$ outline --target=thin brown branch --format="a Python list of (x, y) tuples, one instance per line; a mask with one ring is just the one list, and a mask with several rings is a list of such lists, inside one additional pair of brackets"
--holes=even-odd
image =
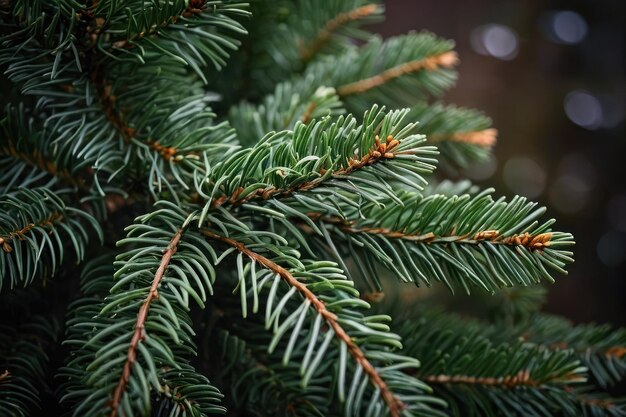
[[(257, 198), (267, 199), (278, 196), (286, 197), (298, 191), (307, 191), (317, 187), (327, 180), (326, 171), (322, 171), (320, 176), (310, 181), (304, 182), (294, 187), (286, 188), (279, 188), (272, 186), (264, 188), (260, 188), (249, 194), (244, 198), (239, 198), (240, 193), (245, 189), (241, 187), (229, 196), (222, 196), (217, 198), (212, 201), (213, 207), (217, 207), (227, 204), (239, 205)], [(394, 149), (399, 145), (399, 141), (389, 135), (385, 141), (381, 141), (378, 135), (375, 135), (375, 145), (362, 157), (355, 156), (347, 161), (347, 166), (332, 172), (330, 177), (337, 178), (341, 178), (368, 165), (371, 165), (386, 159), (393, 159), (395, 156)]]
[(9, 242), (15, 239), (23, 240), (26, 238), (26, 234), (30, 232), (33, 228), (38, 227), (45, 227), (63, 218), (62, 214), (57, 212), (53, 212), (47, 218), (42, 220), (37, 223), (30, 223), (20, 229), (11, 231), (8, 234), (0, 236), (0, 245), (5, 252), (9, 253), (13, 251), (13, 249)]
[[(90, 73), (90, 77), (93, 84), (100, 93), (100, 97), (104, 113), (109, 121), (121, 135), (125, 143), (131, 144), (134, 139), (138, 139), (138, 132), (124, 120), (124, 114), (116, 107), (117, 97), (113, 92), (113, 86), (107, 82), (99, 65), (95, 65)], [(142, 140), (149, 148), (155, 151), (167, 161), (173, 160), (174, 162), (178, 162), (177, 154), (178, 152), (176, 148), (161, 145), (158, 141), (150, 139), (146, 140)]]
[(309, 213), (308, 216), (313, 219), (325, 223), (334, 225), (344, 232), (352, 234), (365, 233), (375, 235), (380, 235), (388, 238), (405, 240), (413, 242), (434, 243), (446, 244), (452, 242), (467, 244), (476, 244), (486, 241), (496, 244), (523, 246), (531, 250), (539, 250), (550, 246), (552, 234), (548, 232), (535, 235), (527, 233), (503, 237), (495, 230), (487, 230), (476, 233), (457, 236), (451, 234), (438, 236), (431, 232), (423, 233), (407, 233), (387, 228), (382, 228), (363, 226), (357, 226), (356, 222), (343, 219), (338, 217), (326, 216), (319, 213)]
[(474, 385), (491, 386), (505, 388), (513, 388), (522, 386), (529, 387), (538, 387), (547, 383), (568, 382), (581, 382), (585, 380), (578, 375), (571, 373), (564, 376), (556, 377), (548, 377), (541, 380), (536, 380), (531, 377), (530, 371), (526, 370), (522, 370), (514, 375), (508, 375), (500, 377), (479, 377), (463, 375), (448, 375), (444, 374), (434, 375), (416, 375), (419, 379), (432, 384), (457, 384)]
[(289, 285), (294, 288), (310, 301), (312, 307), (324, 318), (326, 322), (333, 330), (340, 341), (346, 344), (349, 352), (367, 375), (372, 383), (378, 388), (393, 417), (399, 417), (401, 411), (404, 406), (398, 398), (396, 398), (378, 372), (365, 356), (364, 352), (360, 348), (347, 333), (339, 323), (336, 314), (328, 310), (324, 302), (317, 297), (305, 284), (299, 281), (286, 269), (267, 258), (249, 249), (242, 243), (231, 238), (225, 237), (207, 230), (200, 231), (206, 236), (212, 239), (217, 240), (237, 249), (237, 250), (271, 271), (277, 274)]
[(494, 128), (484, 129), (485, 130), (475, 131), (457, 132), (449, 134), (436, 134), (429, 136), (429, 139), (434, 142), (448, 141), (466, 143), (476, 145), (485, 148), (490, 148), (496, 144), (498, 131)]
[(440, 54), (435, 55), (419, 60), (408, 62), (384, 71), (374, 76), (351, 83), (341, 86), (337, 90), (338, 95), (343, 97), (355, 94), (363, 93), (369, 90), (380, 86), (392, 80), (405, 75), (423, 70), (432, 71), (442, 68), (450, 68), (454, 66), (458, 63), (458, 58), (456, 52), (452, 51), (448, 51)]
[(182, 230), (178, 230), (172, 238), (167, 248), (163, 252), (160, 264), (156, 272), (150, 288), (149, 292), (140, 308), (135, 325), (133, 335), (129, 347), (126, 360), (124, 364), (122, 374), (113, 394), (110, 417), (116, 417), (121, 400), (130, 378), (132, 366), (136, 359), (137, 350), (138, 344), (146, 338), (145, 326), (151, 303), (159, 297), (158, 288), (163, 278), (165, 272), (176, 250), (183, 232)]
[(112, 47), (119, 49), (131, 49), (135, 47), (133, 41), (157, 34), (162, 29), (173, 23), (176, 23), (181, 17), (186, 18), (199, 15), (203, 13), (207, 9), (206, 0), (190, 0), (188, 5), (180, 15), (169, 16), (160, 23), (151, 25), (148, 29), (132, 35), (129, 39), (125, 38), (112, 43)]
[(377, 13), (379, 9), (377, 4), (368, 4), (338, 15), (334, 18), (328, 21), (324, 27), (318, 32), (317, 36), (310, 44), (301, 46), (300, 51), (300, 58), (303, 62), (307, 62), (313, 58), (330, 40), (334, 33), (343, 26), (353, 21), (355, 21)]
[(67, 168), (59, 169), (55, 163), (46, 159), (43, 153), (38, 149), (33, 149), (32, 153), (22, 151), (17, 149), (14, 139), (8, 138), (0, 149), (0, 155), (10, 156), (23, 161), (27, 164), (58, 178), (67, 184), (85, 190), (89, 188), (86, 178), (90, 177), (86, 169), (76, 173), (70, 172)]

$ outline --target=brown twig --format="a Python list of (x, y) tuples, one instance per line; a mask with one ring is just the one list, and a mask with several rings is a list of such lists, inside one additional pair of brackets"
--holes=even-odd
[(374, 14), (379, 10), (378, 5), (374, 4), (369, 4), (357, 8), (348, 12), (342, 13), (327, 22), (325, 26), (319, 31), (316, 38), (308, 45), (302, 45), (300, 48), (300, 58), (303, 62), (307, 62), (321, 50), (328, 42), (336, 31), (342, 26), (352, 21), (358, 20)]
[(501, 377), (478, 377), (463, 375), (447, 375), (443, 374), (435, 375), (416, 375), (420, 380), (434, 384), (466, 384), (473, 385), (496, 386), (507, 388), (512, 388), (522, 386), (533, 387), (537, 387), (549, 382), (563, 382), (567, 381), (574, 382), (580, 382), (586, 380), (575, 374), (568, 374), (562, 377), (549, 377), (543, 380), (536, 380), (531, 377), (530, 371), (526, 370), (522, 370), (514, 375), (508, 375)]
[(17, 239), (22, 240), (26, 238), (26, 234), (31, 230), (36, 227), (44, 227), (49, 225), (63, 218), (62, 214), (57, 212), (52, 212), (49, 217), (43, 220), (36, 224), (34, 223), (30, 223), (20, 229), (12, 231), (5, 235), (0, 237), (0, 246), (6, 253), (11, 253), (13, 250), (9, 242), (17, 238)]
[(389, 238), (406, 240), (414, 242), (435, 243), (441, 243), (443, 244), (453, 242), (469, 244), (477, 244), (484, 241), (488, 241), (495, 244), (499, 244), (523, 246), (531, 250), (538, 250), (550, 246), (550, 240), (553, 234), (548, 232), (535, 235), (527, 233), (505, 237), (501, 237), (498, 231), (494, 230), (488, 230), (479, 232), (473, 235), (469, 234), (457, 236), (451, 235), (438, 236), (431, 232), (421, 234), (419, 233), (407, 233), (386, 228), (371, 227), (365, 226), (357, 226), (355, 222), (346, 220), (338, 217), (326, 216), (319, 213), (309, 213), (308, 216), (315, 220), (319, 220), (325, 223), (334, 225), (344, 232), (353, 234), (364, 233), (384, 236)]
[(312, 307), (324, 318), (326, 322), (333, 330), (338, 339), (347, 345), (348, 350), (355, 360), (363, 369), (370, 379), (373, 384), (378, 388), (393, 417), (399, 417), (401, 411), (404, 406), (398, 398), (396, 398), (378, 372), (365, 356), (364, 352), (358, 346), (347, 333), (339, 323), (336, 314), (328, 310), (324, 302), (317, 297), (305, 284), (299, 281), (286, 269), (275, 263), (269, 259), (247, 248), (244, 244), (231, 238), (225, 237), (205, 229), (200, 231), (206, 236), (212, 239), (217, 240), (237, 249), (241, 253), (262, 265), (269, 270), (277, 274), (289, 285), (294, 288), (304, 296), (310, 302)]
[(337, 90), (338, 95), (342, 97), (348, 96), (354, 94), (363, 93), (371, 89), (379, 86), (401, 76), (423, 70), (431, 71), (440, 68), (449, 68), (457, 64), (458, 60), (456, 52), (452, 51), (448, 51), (443, 53), (425, 58), (420, 60), (413, 61), (391, 68), (371, 77), (341, 86)]
[[(297, 191), (306, 191), (317, 187), (327, 180), (326, 171), (321, 171), (322, 176), (296, 186), (288, 188), (279, 188), (272, 186), (255, 190), (243, 198), (239, 197), (244, 188), (241, 187), (229, 196), (223, 196), (216, 198), (212, 201), (212, 206), (217, 207), (227, 204), (239, 205), (257, 198), (268, 199), (277, 196), (288, 196)], [(331, 176), (335, 178), (340, 178), (364, 167), (386, 159), (393, 159), (395, 155), (394, 151), (400, 142), (389, 135), (385, 141), (381, 141), (378, 135), (375, 135), (375, 145), (361, 159), (357, 156), (348, 160), (347, 167), (331, 172)]]
[(163, 253), (160, 264), (156, 272), (148, 294), (141, 307), (138, 314), (132, 338), (129, 347), (126, 360), (124, 364), (123, 371), (119, 381), (115, 389), (111, 403), (111, 410), (110, 417), (116, 417), (118, 408), (123, 394), (129, 381), (132, 366), (136, 359), (137, 349), (138, 344), (145, 339), (146, 335), (145, 330), (145, 323), (147, 318), (151, 303), (159, 297), (158, 288), (161, 282), (165, 272), (176, 250), (183, 232), (182, 230), (178, 230), (172, 238), (167, 248)]
[(38, 149), (34, 149), (31, 153), (18, 150), (15, 144), (15, 140), (10, 137), (0, 149), (0, 155), (6, 155), (23, 161), (30, 165), (48, 173), (58, 178), (67, 184), (85, 190), (89, 188), (86, 178), (90, 177), (86, 169), (75, 173), (70, 172), (67, 168), (59, 169), (55, 163), (49, 160), (45, 159), (44, 154)]

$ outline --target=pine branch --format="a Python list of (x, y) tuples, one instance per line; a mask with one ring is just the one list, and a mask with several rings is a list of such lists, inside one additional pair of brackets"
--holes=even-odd
[(557, 317), (545, 315), (540, 315), (520, 324), (513, 329), (513, 334), (531, 343), (541, 344), (554, 349), (571, 349), (578, 354), (580, 359), (589, 369), (594, 382), (603, 388), (613, 385), (626, 378), (626, 329), (616, 329), (608, 325), (581, 325), (575, 326), (566, 320)]
[[(68, 379), (65, 389), (64, 401), (73, 403), (73, 415), (103, 415), (118, 416), (146, 415), (155, 409), (151, 395), (156, 394), (154, 401), (165, 400), (179, 404), (181, 415), (200, 416), (226, 412), (218, 403), (222, 394), (188, 364), (190, 357), (195, 354), (195, 347), (191, 339), (193, 334), (189, 314), (189, 297), (202, 306), (208, 292), (212, 292), (212, 284), (207, 271), (214, 277), (214, 271), (206, 259), (192, 250), (198, 243), (206, 250), (211, 250), (187, 230), (194, 216), (185, 217), (185, 213), (170, 203), (161, 202), (154, 212), (137, 219), (137, 223), (128, 228), (128, 237), (118, 243), (139, 245), (116, 257), (116, 283), (111, 283), (111, 271), (97, 269), (101, 276), (88, 274), (83, 283), (83, 289), (87, 297), (76, 305), (72, 319), (68, 323), (70, 330), (66, 342), (74, 346), (73, 354), (62, 374)], [(89, 294), (108, 287), (111, 292), (103, 302)], [(83, 329), (86, 318), (92, 325)], [(188, 277), (194, 277), (194, 284), (190, 284)]]
[(335, 335), (340, 341), (346, 345), (348, 351), (370, 379), (374, 385), (378, 388), (393, 417), (398, 417), (404, 406), (400, 401), (390, 390), (386, 383), (378, 372), (366, 357), (362, 350), (352, 340), (348, 334), (339, 323), (336, 314), (330, 312), (322, 301), (304, 284), (298, 281), (288, 270), (273, 262), (267, 258), (251, 250), (241, 243), (233, 239), (225, 237), (207, 230), (201, 232), (208, 237), (222, 242), (236, 249), (240, 252), (249, 257), (252, 261), (256, 262), (280, 276), (289, 286), (296, 289), (308, 302), (333, 330)]
[(150, 304), (159, 296), (157, 290), (160, 285), (166, 270), (176, 250), (183, 231), (179, 229), (172, 238), (166, 250), (164, 250), (162, 258), (153, 280), (148, 294), (139, 311), (134, 328), (134, 332), (128, 349), (127, 358), (123, 367), (122, 375), (114, 392), (111, 407), (111, 417), (116, 417), (122, 396), (130, 379), (131, 369), (136, 359), (138, 344), (146, 338), (146, 334), (145, 325), (150, 307)]
[[(238, 280), (234, 293), (239, 292), (240, 300), (232, 310), (240, 310), (244, 328), (237, 336), (246, 338), (247, 342), (269, 347), (268, 354), (278, 353), (284, 367), (291, 363), (299, 363), (302, 387), (308, 387), (312, 379), (323, 378), (322, 370), (330, 363), (339, 363), (338, 367), (333, 368), (333, 385), (322, 384), (333, 398), (337, 397), (344, 410), (341, 415), (360, 415), (368, 410), (377, 410), (376, 414), (383, 414), (388, 407), (381, 393), (363, 367), (363, 358), (368, 361), (396, 398), (404, 404), (404, 413), (422, 416), (440, 416), (440, 402), (435, 398), (422, 395), (430, 389), (416, 379), (407, 380), (399, 370), (418, 366), (417, 361), (408, 361), (406, 357), (394, 353), (400, 346), (398, 339), (389, 329), (386, 316), (364, 316), (359, 310), (368, 309), (368, 305), (359, 299), (353, 285), (332, 262), (300, 260), (298, 252), (283, 245), (287, 242), (279, 235), (265, 231), (248, 229), (244, 219), (232, 219), (218, 214), (211, 221), (220, 232), (210, 229), (201, 229), (204, 234), (224, 242), (228, 249), (216, 258), (219, 262), (234, 251), (238, 253), (236, 265)], [(252, 314), (265, 309), (265, 330), (272, 329), (271, 339), (257, 338), (251, 335), (260, 331), (254, 316), (248, 317), (248, 303), (252, 303)], [(228, 327), (236, 319), (234, 311), (221, 314)], [(345, 340), (351, 340), (364, 356), (351, 349)], [(348, 339), (334, 325), (335, 320), (348, 335)], [(322, 366), (322, 358), (335, 361)], [(354, 354), (354, 361), (349, 361), (350, 352)], [(265, 266), (259, 272), (256, 263)], [(328, 397), (321, 397), (320, 402), (328, 401)]]
[[(538, 282), (541, 277), (553, 282), (547, 268), (563, 273), (565, 264), (572, 261), (571, 253), (562, 249), (573, 244), (572, 235), (550, 230), (551, 220), (541, 224), (536, 221), (546, 210), (534, 209), (536, 205), (518, 197), (507, 203), (502, 199), (494, 201), (490, 196), (491, 189), (479, 194), (449, 197), (441, 195), (423, 197), (417, 193), (402, 192), (397, 195), (399, 202), (387, 198), (354, 206), (341, 203), (329, 210), (322, 207), (297, 207), (299, 211), (318, 223), (318, 228), (327, 230), (330, 235), (317, 237), (320, 247), (337, 260), (352, 258), (359, 267), (359, 273), (380, 292), (381, 286), (375, 264), (381, 264), (404, 282), (422, 282), (430, 286), (432, 277), (444, 283), (453, 291), (457, 286), (468, 292), (473, 285), (492, 293), (500, 287), (518, 285), (527, 286)], [(326, 214), (337, 210), (342, 216)], [(302, 222), (305, 231), (310, 226)]]
[(96, 220), (86, 212), (66, 205), (60, 196), (46, 188), (35, 188), (30, 190), (24, 189), (0, 197), (0, 246), (0, 285), (7, 284), (12, 288), (19, 285), (28, 286), (36, 277), (49, 278), (55, 274), (65, 257), (66, 246), (64, 240), (70, 242), (78, 263), (83, 259), (89, 237), (87, 225), (95, 232), (97, 237), (102, 241), (102, 232)]
[(362, 94), (370, 90), (381, 86), (399, 77), (423, 70), (432, 71), (442, 68), (451, 68), (458, 63), (457, 53), (449, 51), (422, 59), (408, 62), (385, 70), (380, 73), (367, 78), (344, 85), (338, 87), (337, 91), (340, 97), (344, 97), (355, 94)]
[(571, 391), (586, 380), (585, 369), (570, 351), (552, 351), (540, 346), (524, 345), (518, 342), (493, 344), (474, 327), (458, 323), (448, 326), (451, 320), (458, 320), (457, 316), (433, 315), (411, 321), (405, 321), (399, 330), (405, 338), (405, 353), (420, 358), (423, 364), (417, 375), (433, 386), (439, 394), (451, 402), (453, 415), (486, 416), (504, 415), (508, 416), (553, 415), (558, 412), (574, 417), (579, 415), (578, 397)]
[[(333, 188), (344, 190), (371, 201), (379, 200), (381, 192), (393, 198), (393, 189), (389, 182), (397, 180), (396, 169), (404, 173), (404, 182), (409, 182), (418, 190), (425, 182), (420, 174), (434, 170), (434, 160), (428, 157), (436, 153), (433, 147), (422, 147), (423, 137), (409, 134), (415, 125), (402, 122), (407, 111), (397, 111), (386, 114), (374, 106), (371, 111), (366, 113), (362, 126), (357, 126), (354, 117), (341, 117), (334, 123), (328, 119), (306, 125), (298, 123), (293, 133), (287, 132), (268, 136), (253, 148), (242, 150), (215, 167), (205, 183), (209, 186), (199, 192), (208, 202), (203, 211), (203, 217), (212, 208), (227, 204), (242, 204), (257, 198), (275, 201), (272, 197), (287, 197), (302, 191), (315, 190), (323, 194), (337, 195)], [(322, 142), (315, 142), (310, 139), (319, 135)], [(379, 137), (387, 138), (383, 142)]]
[(312, 85), (334, 87), (348, 110), (358, 112), (368, 108), (372, 102), (380, 103), (392, 109), (415, 106), (419, 103), (425, 102), (429, 95), (439, 95), (455, 81), (455, 74), (452, 69), (457, 63), (456, 53), (452, 51), (453, 43), (436, 37), (429, 33), (425, 32), (391, 38), (383, 42), (380, 38), (374, 38), (362, 47), (351, 47), (339, 56), (320, 60), (310, 65), (302, 78), (295, 78), (298, 92), (306, 89), (304, 78), (311, 77), (315, 80)]

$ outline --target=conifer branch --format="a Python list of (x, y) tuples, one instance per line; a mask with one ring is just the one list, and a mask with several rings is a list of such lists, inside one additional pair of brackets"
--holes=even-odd
[(429, 71), (433, 71), (442, 68), (451, 68), (458, 63), (458, 57), (455, 51), (449, 51), (435, 55), (422, 59), (405, 63), (389, 69), (371, 77), (337, 87), (337, 92), (340, 97), (344, 97), (356, 94), (360, 94), (372, 89), (380, 86), (392, 80), (402, 76), (424, 70)]
[(304, 284), (299, 281), (286, 269), (267, 258), (251, 250), (239, 241), (226, 237), (220, 235), (208, 230), (204, 229), (200, 232), (210, 238), (224, 243), (236, 249), (241, 253), (247, 256), (252, 260), (257, 262), (278, 275), (290, 286), (294, 288), (299, 292), (310, 302), (312, 307), (324, 318), (326, 322), (334, 331), (338, 339), (347, 346), (348, 350), (355, 360), (363, 369), (370, 379), (373, 384), (378, 388), (393, 417), (399, 417), (401, 411), (404, 406), (389, 389), (386, 383), (378, 372), (365, 356), (364, 352), (359, 347), (351, 338), (338, 322), (336, 315), (328, 310), (323, 302)]
[[(267, 200), (271, 198), (280, 197), (284, 198), (291, 196), (294, 192), (307, 191), (311, 190), (321, 185), (328, 180), (327, 172), (322, 169), (321, 176), (309, 181), (304, 182), (294, 187), (282, 188), (271, 186), (257, 189), (243, 198), (239, 197), (244, 188), (240, 187), (231, 196), (221, 196), (213, 199), (211, 203), (211, 207), (219, 207), (225, 204), (240, 205), (255, 199), (260, 199)], [(393, 152), (401, 142), (394, 139), (392, 135), (388, 135), (385, 141), (381, 141), (378, 135), (376, 135), (374, 144), (366, 154), (360, 158), (356, 156), (347, 160), (347, 166), (334, 170), (330, 175), (331, 178), (342, 179), (356, 171), (373, 164), (387, 160), (393, 159), (398, 155), (407, 155), (412, 153), (407, 151)]]
[(531, 377), (531, 372), (527, 370), (522, 370), (516, 374), (497, 377), (486, 377), (463, 375), (449, 375), (445, 374), (431, 375), (423, 375), (418, 372), (416, 376), (420, 379), (433, 384), (455, 384), (478, 385), (507, 388), (509, 389), (517, 387), (538, 387), (547, 383), (567, 383), (584, 382), (587, 378), (581, 377), (580, 373), (573, 372), (566, 375), (551, 375), (545, 378), (539, 380)]
[(147, 296), (140, 308), (134, 328), (133, 335), (129, 346), (126, 360), (123, 367), (123, 371), (119, 381), (114, 391), (111, 403), (111, 410), (110, 417), (116, 417), (122, 396), (130, 379), (131, 369), (136, 357), (138, 344), (146, 338), (145, 329), (145, 324), (151, 304), (159, 296), (158, 292), (158, 288), (181, 238), (183, 230), (179, 229), (172, 238), (167, 248), (163, 253), (160, 264), (156, 272)]
[(45, 218), (36, 223), (30, 223), (19, 229), (14, 230), (10, 231), (4, 235), (0, 235), (0, 245), (5, 252), (9, 253), (13, 251), (13, 249), (10, 244), (11, 241), (15, 239), (24, 240), (29, 232), (33, 229), (37, 227), (46, 227), (51, 225), (63, 219), (63, 215), (57, 211), (51, 213)]
[(76, 173), (72, 173), (66, 168), (59, 168), (55, 162), (46, 158), (41, 150), (35, 148), (31, 154), (24, 151), (18, 150), (14, 144), (14, 140), (5, 138), (6, 142), (0, 148), (0, 154), (10, 156), (51, 175), (58, 178), (65, 183), (71, 186), (75, 186), (84, 191), (88, 189), (87, 180), (90, 176), (87, 169), (82, 170)]
[(125, 143), (131, 145), (135, 139), (146, 144), (148, 148), (154, 151), (166, 161), (170, 161), (177, 162), (176, 154), (178, 149), (161, 145), (157, 140), (152, 139), (146, 140), (142, 140), (138, 138), (137, 131), (125, 122), (123, 113), (116, 108), (117, 97), (112, 94), (112, 85), (106, 82), (99, 65), (96, 65), (90, 74), (91, 80), (96, 88), (100, 93), (103, 110), (108, 120), (120, 134)]
[(301, 45), (300, 50), (300, 59), (305, 62), (310, 61), (329, 41), (334, 33), (341, 27), (353, 21), (358, 20), (376, 13), (379, 11), (379, 6), (375, 4), (367, 4), (347, 12), (341, 13), (327, 22), (325, 26), (319, 31), (316, 38), (307, 45)]
[(363, 233), (383, 236), (388, 238), (405, 240), (417, 243), (440, 244), (458, 243), (475, 245), (484, 242), (489, 242), (495, 244), (518, 246), (523, 246), (532, 251), (541, 249), (550, 246), (550, 240), (553, 234), (548, 232), (533, 234), (527, 232), (504, 237), (496, 230), (487, 230), (459, 236), (453, 235), (436, 235), (432, 232), (428, 232), (423, 234), (417, 233), (406, 233), (400, 230), (393, 230), (388, 228), (361, 226), (357, 226), (356, 222), (347, 220), (337, 217), (324, 216), (319, 213), (308, 213), (309, 218), (339, 227), (342, 231), (352, 234)]

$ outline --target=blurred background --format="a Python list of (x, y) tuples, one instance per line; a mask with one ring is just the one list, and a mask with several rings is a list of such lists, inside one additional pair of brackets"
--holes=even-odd
[(459, 83), (443, 100), (460, 106), (478, 108), (492, 117), (499, 134), (494, 158), (488, 163), (464, 173), (481, 187), (494, 186), (502, 196), (523, 195), (549, 207), (549, 214), (558, 219), (557, 229), (574, 233), (577, 243), (574, 249), (576, 262), (571, 266), (567, 277), (560, 277), (550, 289), (546, 311), (564, 315), (577, 322), (607, 322), (626, 326), (626, 139), (624, 135), (624, 120), (626, 111), (625, 48), (626, 0), (573, 1), (431, 0), (386, 0), (386, 21), (373, 28), (384, 36), (397, 35), (418, 27), (455, 40), (461, 61)]

